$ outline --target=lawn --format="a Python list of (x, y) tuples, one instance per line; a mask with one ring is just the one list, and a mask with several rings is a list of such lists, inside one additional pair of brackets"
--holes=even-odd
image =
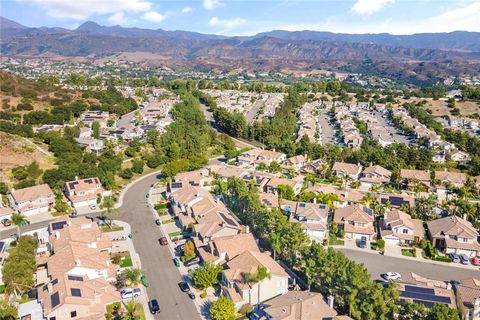
[(120, 265), (121, 268), (131, 267), (133, 266), (132, 259), (130, 256), (126, 256), (128, 257), (125, 257), (121, 260)]
[(158, 215), (161, 217), (161, 216), (165, 216), (168, 215), (168, 212), (164, 210), (158, 209), (156, 210)]
[(329, 238), (329, 245), (344, 245), (344, 240), (342, 239), (340, 239), (335, 236), (330, 235)]
[(1, 285), (0, 288), (0, 294), (3, 294), (5, 290), (5, 286), (3, 285)]
[(101, 231), (107, 233), (107, 232), (111, 232), (122, 231), (124, 228), (121, 226), (117, 226), (115, 225), (111, 227), (107, 226), (102, 226)]
[(413, 249), (401, 249), (402, 255), (404, 256), (415, 257), (415, 253), (414, 253)]
[(177, 237), (182, 235), (183, 234), (179, 231), (174, 231), (176, 232), (172, 232), (168, 234), (170, 238), (172, 238)]
[(164, 220), (163, 219), (162, 224), (166, 224), (174, 222), (174, 219), (166, 219), (168, 220)]

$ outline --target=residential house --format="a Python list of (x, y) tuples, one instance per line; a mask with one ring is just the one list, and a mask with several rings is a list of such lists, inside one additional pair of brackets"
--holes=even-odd
[(427, 222), (427, 226), (428, 234), (434, 247), (447, 253), (465, 254), (470, 257), (472, 257), (480, 254), (480, 245), (477, 240), (479, 236), (478, 232), (469, 221), (456, 216), (448, 216), (446, 217)]
[(106, 128), (109, 117), (109, 112), (103, 111), (87, 111), (81, 115), (81, 119), (84, 124), (90, 127), (91, 127), (92, 123), (96, 121), (99, 123), (101, 128)]
[(238, 156), (236, 161), (238, 166), (250, 166), (254, 164), (257, 158), (263, 150), (259, 148), (253, 148), (253, 149), (245, 151), (239, 155)]
[(284, 162), (283, 160), (282, 166), (286, 169), (292, 169), (296, 172), (298, 172), (304, 167), (307, 162), (307, 157), (303, 155), (299, 155), (288, 158)]
[(415, 203), (415, 198), (412, 196), (406, 193), (401, 193), (399, 194), (395, 193), (392, 193), (388, 194), (380, 194), (378, 197), (379, 202), (383, 205), (385, 205), (388, 203), (391, 207), (395, 208), (399, 208), (403, 205), (408, 205), (413, 206)]
[(328, 234), (328, 219), (330, 210), (327, 205), (323, 204), (312, 203), (298, 202), (296, 206), (294, 214), (290, 217), (292, 221), (298, 221), (307, 234), (317, 240), (322, 241)]
[(189, 186), (203, 187), (213, 181), (213, 178), (209, 176), (209, 171), (206, 169), (200, 169), (198, 170), (185, 172), (177, 174), (174, 178), (173, 177), (167, 186), (167, 191), (170, 192)]
[(12, 189), (8, 194), (10, 205), (14, 210), (28, 217), (36, 214), (48, 212), (50, 208), (54, 205), (55, 200), (54, 193), (47, 184), (40, 184), (42, 185), (33, 186), (18, 190)]
[(333, 307), (326, 303), (321, 293), (306, 291), (291, 291), (287, 293), (266, 301), (254, 309), (249, 318), (251, 320), (306, 320), (330, 320), (338, 314)]
[(464, 320), (480, 320), (480, 279), (474, 278), (470, 278), (462, 280), (458, 283), (454, 283), (454, 287), (457, 297), (459, 303), (463, 304), (463, 308), (465, 312)]
[(391, 179), (392, 172), (378, 165), (372, 165), (366, 168), (365, 168), (361, 175), (360, 181), (363, 187), (369, 188), (373, 185), (384, 185), (389, 183)]
[(461, 151), (457, 151), (450, 154), (450, 157), (452, 161), (461, 163), (466, 162), (470, 160), (470, 157), (468, 153)]
[(317, 173), (323, 171), (324, 167), (326, 164), (326, 162), (325, 161), (321, 159), (317, 159), (309, 162), (302, 168), (302, 172), (307, 173)]
[(346, 238), (355, 239), (360, 239), (365, 236), (368, 240), (372, 240), (375, 236), (374, 221), (374, 217), (373, 212), (370, 208), (360, 205), (350, 205), (350, 206), (335, 209), (334, 216), (334, 220), (337, 224), (338, 228), (344, 230)]
[(415, 186), (416, 183), (422, 184), (424, 188), (429, 189), (430, 187), (430, 173), (427, 171), (421, 170), (401, 169), (400, 173), (400, 177), (402, 180), (403, 184), (407, 187), (411, 189)]
[(302, 188), (303, 184), (301, 180), (299, 179), (292, 179), (278, 178), (274, 177), (270, 179), (267, 182), (264, 187), (264, 192), (278, 194), (278, 186), (282, 185), (289, 186), (293, 189), (293, 192), (297, 195), (299, 194)]
[(398, 209), (394, 209), (386, 212), (383, 219), (382, 218), (380, 233), (381, 237), (385, 242), (387, 244), (399, 245), (417, 243), (423, 238), (424, 230), (423, 225), (423, 221), (419, 219), (414, 219), (406, 213)]
[(79, 318), (77, 319), (105, 319), (105, 305), (121, 300), (120, 295), (114, 285), (117, 267), (111, 261), (109, 253), (112, 245), (110, 240), (99, 228), (97, 224), (86, 218), (76, 218), (50, 224), (49, 229), (51, 233), (50, 242), (52, 255), (47, 258), (47, 265), (49, 282), (38, 289), (38, 299), (42, 305), (44, 314), (47, 320)]
[(256, 241), (252, 233), (248, 232), (246, 233), (242, 233), (229, 236), (219, 237), (215, 238), (206, 245), (201, 247), (196, 247), (203, 261), (210, 262), (217, 264), (222, 264), (233, 259), (245, 251), (253, 251), (260, 252)]
[(467, 180), (467, 176), (463, 173), (459, 172), (437, 171), (435, 173), (435, 187), (438, 194), (447, 194), (447, 187), (449, 186), (458, 188), (463, 186)]
[(454, 292), (452, 289), (451, 284), (444, 281), (429, 279), (422, 277), (412, 272), (411, 272), (401, 274), (401, 280), (397, 281), (396, 280), (397, 288), (400, 292), (400, 299), (412, 302), (420, 303), (429, 308), (438, 303), (447, 305), (450, 308), (456, 308), (456, 302)]
[(280, 207), (279, 206), (279, 200), (278, 195), (277, 195), (273, 193), (266, 193), (262, 192), (258, 195), (260, 200), (267, 208), (271, 209)]
[(65, 194), (72, 204), (73, 208), (78, 208), (91, 205), (94, 205), (105, 196), (111, 195), (111, 190), (106, 190), (102, 185), (98, 177), (95, 177), (83, 179), (79, 179), (76, 177), (75, 181), (70, 181), (65, 183)]
[(92, 138), (94, 137), (88, 137), (86, 138), (75, 138), (76, 141), (80, 146), (85, 151), (94, 153), (98, 155), (102, 153), (104, 148), (104, 144), (103, 140)]
[(359, 178), (362, 170), (362, 166), (359, 164), (355, 164), (339, 162), (335, 162), (332, 168), (332, 171), (335, 176), (342, 178), (347, 177), (352, 181), (357, 181)]
[(258, 154), (256, 161), (257, 165), (259, 163), (264, 163), (268, 165), (275, 161), (279, 164), (286, 160), (286, 156), (284, 153), (276, 152), (274, 149), (273, 151), (269, 150), (261, 150), (263, 151)]
[(79, 129), (79, 134), (78, 138), (88, 138), (92, 136), (92, 129), (89, 127), (83, 127)]
[[(277, 296), (288, 293), (288, 283), (289, 277), (285, 270), (271, 258), (269, 254), (256, 251), (245, 251), (225, 264), (225, 268), (222, 272), (222, 293), (234, 301), (237, 311), (244, 304), (254, 305), (270, 299)], [(262, 279), (255, 279), (255, 275), (258, 273), (259, 269), (265, 269), (269, 276)]]

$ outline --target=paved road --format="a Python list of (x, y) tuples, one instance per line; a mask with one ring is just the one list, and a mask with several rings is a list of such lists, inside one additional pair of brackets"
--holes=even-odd
[(132, 129), (134, 126), (130, 123), (131, 119), (133, 119), (135, 115), (135, 112), (139, 111), (138, 109), (126, 114), (125, 114), (118, 119), (117, 123), (117, 127), (119, 128)]
[(328, 111), (325, 109), (321, 109), (318, 118), (318, 122), (321, 128), (321, 134), (320, 139), (323, 145), (328, 144), (335, 144), (335, 135), (333, 127), (328, 122), (329, 118)]
[(406, 136), (400, 133), (398, 129), (391, 125), (389, 121), (386, 119), (385, 115), (377, 111), (373, 111), (372, 114), (376, 117), (378, 121), (378, 125), (385, 128), (387, 132), (387, 133), (391, 135), (392, 139), (395, 143), (400, 143), (409, 144), (409, 143)]
[(254, 103), (253, 105), (248, 111), (245, 117), (246, 117), (247, 122), (250, 123), (254, 121), (256, 117), (259, 110), (265, 103), (262, 99), (257, 99)]
[(132, 229), (134, 246), (141, 259), (142, 268), (145, 272), (150, 283), (150, 287), (146, 290), (150, 299), (156, 298), (159, 302), (162, 312), (155, 318), (168, 320), (179, 319), (185, 320), (200, 319), (200, 315), (193, 303), (186, 294), (180, 291), (178, 284), (182, 279), (182, 277), (172, 261), (172, 255), (167, 246), (160, 246), (158, 239), (163, 236), (159, 227), (154, 224), (154, 217), (151, 210), (147, 205), (146, 195), (151, 185), (157, 181), (157, 176), (153, 175), (139, 181), (126, 191), (120, 211), (120, 215), (119, 220), (129, 223)]
[(382, 256), (380, 255), (342, 248), (338, 248), (338, 250), (346, 254), (348, 258), (357, 262), (363, 263), (371, 274), (373, 279), (380, 279), (380, 274), (391, 271), (402, 273), (413, 272), (430, 279), (446, 281), (453, 280), (462, 280), (468, 278), (480, 276), (480, 271), (476, 270), (467, 269), (446, 265), (441, 265), (420, 261), (415, 261), (387, 256)]

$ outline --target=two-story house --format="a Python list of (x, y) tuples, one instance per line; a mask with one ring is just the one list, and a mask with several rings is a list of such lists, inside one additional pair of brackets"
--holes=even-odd
[(278, 187), (281, 185), (286, 186), (290, 186), (293, 190), (293, 191), (296, 195), (299, 194), (302, 188), (303, 184), (302, 180), (298, 177), (293, 179), (280, 178), (274, 177), (270, 179), (269, 179), (264, 186), (264, 192), (278, 194)]
[(8, 193), (9, 202), (11, 207), (16, 211), (28, 217), (36, 214), (48, 212), (50, 207), (54, 205), (55, 200), (54, 193), (47, 184), (38, 185), (17, 190), (13, 189)]
[(422, 219), (414, 219), (409, 215), (401, 210), (395, 209), (396, 210), (387, 211), (382, 219), (380, 233), (382, 239), (388, 244), (396, 245), (409, 244), (420, 241), (423, 237), (424, 232)]
[(307, 161), (307, 157), (303, 155), (296, 155), (298, 156), (294, 156), (287, 159), (282, 163), (282, 167), (288, 170), (288, 169), (292, 169), (296, 172), (298, 172), (306, 165)]
[(432, 241), (432, 245), (438, 249), (447, 253), (465, 254), (471, 258), (480, 254), (480, 245), (477, 240), (479, 236), (478, 232), (469, 221), (456, 216), (448, 216), (446, 217), (427, 222), (428, 235)]
[(65, 194), (72, 204), (73, 208), (77, 208), (91, 205), (95, 205), (97, 201), (101, 201), (103, 197), (111, 195), (111, 190), (106, 190), (102, 185), (98, 177), (95, 177), (83, 179), (79, 179), (76, 177), (75, 181), (70, 181), (65, 183)]
[(430, 173), (427, 171), (421, 170), (401, 169), (400, 173), (400, 177), (404, 186), (410, 189), (413, 189), (417, 183), (421, 185), (426, 189), (428, 190), (430, 187), (430, 179), (431, 181)]
[(374, 217), (373, 212), (370, 208), (360, 205), (350, 205), (350, 206), (335, 209), (334, 216), (334, 220), (337, 224), (338, 228), (344, 230), (346, 238), (355, 239), (360, 239), (363, 237), (367, 237), (368, 240), (372, 240), (375, 236), (374, 221)]
[(358, 164), (345, 163), (341, 162), (335, 162), (332, 168), (332, 171), (335, 176), (342, 178), (347, 177), (352, 181), (357, 181), (359, 178), (362, 170), (362, 166)]
[(391, 179), (392, 172), (386, 169), (379, 165), (373, 165), (364, 169), (361, 175), (360, 181), (362, 186), (369, 188), (373, 185), (384, 185), (389, 183)]
[(299, 222), (306, 233), (308, 235), (312, 237), (317, 240), (322, 241), (328, 234), (328, 218), (330, 210), (328, 206), (325, 204), (298, 202), (296, 206), (294, 214), (290, 216), (291, 220)]
[(80, 138), (75, 138), (76, 142), (79, 144), (82, 149), (88, 152), (94, 153), (98, 155), (102, 153), (104, 149), (104, 144), (103, 140), (92, 138), (94, 137), (78, 137)]
[(233, 259), (234, 258), (245, 251), (260, 251), (256, 241), (252, 233), (248, 232), (227, 236), (215, 238), (206, 245), (197, 247), (197, 249), (203, 261), (210, 262), (217, 264), (222, 264)]
[(467, 180), (467, 176), (464, 173), (460, 172), (437, 171), (435, 173), (435, 189), (438, 194), (446, 194), (448, 190), (449, 185), (451, 187), (455, 187), (459, 188), (463, 186)]
[(264, 163), (268, 165), (275, 161), (279, 164), (285, 161), (287, 156), (283, 153), (277, 152), (274, 150), (262, 150), (258, 155), (255, 162), (258, 164), (259, 163)]
[(52, 254), (47, 260), (47, 268), (49, 281), (38, 289), (38, 299), (42, 305), (44, 314), (47, 320), (79, 318), (80, 319), (104, 319), (106, 305), (120, 300), (120, 295), (114, 285), (117, 267), (111, 261), (109, 253), (112, 245), (110, 240), (99, 228), (97, 224), (86, 218), (78, 218), (64, 221), (51, 223), (49, 227), (50, 234), (50, 245)]
[(480, 320), (480, 278), (469, 278), (461, 281), (460, 283), (455, 283), (454, 288), (458, 299), (458, 303), (461, 303), (465, 312), (464, 320)]
[(225, 264), (225, 268), (222, 272), (222, 292), (234, 302), (238, 311), (244, 304), (254, 305), (280, 295), (288, 293), (288, 283), (289, 277), (285, 270), (266, 253), (255, 251), (245, 251)]

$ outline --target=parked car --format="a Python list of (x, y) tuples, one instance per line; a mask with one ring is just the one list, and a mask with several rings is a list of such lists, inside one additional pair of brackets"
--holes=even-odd
[(98, 208), (96, 204), (90, 204), (89, 207), (91, 210), (98, 210)]
[(180, 260), (178, 258), (174, 258), (173, 261), (176, 267), (180, 267)]
[(359, 247), (362, 248), (366, 248), (367, 246), (367, 237), (363, 236), (362, 236), (358, 244)]
[(148, 302), (148, 306), (151, 313), (151, 314), (155, 314), (160, 312), (160, 308), (157, 300), (155, 299), (153, 299)]
[(168, 245), (168, 242), (166, 237), (161, 237), (159, 240), (159, 241), (161, 245)]
[(140, 288), (126, 288), (128, 289), (123, 289), (121, 292), (121, 298), (124, 299), (129, 299), (138, 297), (141, 295), (141, 291)]
[(190, 288), (187, 282), (183, 281), (184, 282), (179, 282), (178, 285), (180, 288), (182, 292), (189, 292), (190, 290)]
[(177, 246), (176, 245), (175, 250), (177, 252), (182, 252), (184, 250), (185, 244), (181, 244)]
[(189, 267), (199, 263), (200, 262), (200, 258), (199, 257), (195, 257), (195, 258), (189, 260), (185, 262), (184, 261), (184, 266)]
[(471, 260), (472, 265), (476, 266), (480, 266), (480, 258), (476, 257), (473, 257)]
[(160, 226), (161, 223), (159, 219), (156, 219), (155, 222), (156, 225), (159, 226)]
[(386, 272), (388, 273), (381, 274), (381, 277), (386, 280), (392, 280), (394, 281), (401, 280), (401, 275), (399, 273), (395, 272)]
[(194, 293), (193, 292), (189, 292), (188, 295), (190, 299), (195, 300), (196, 297)]
[(11, 220), (7, 219), (2, 219), (2, 221), (1, 221), (4, 226), (6, 227), (11, 226), (12, 223)]
[(461, 263), (465, 265), (466, 265), (470, 264), (470, 260), (467, 255), (463, 254), (462, 254), (460, 255), (459, 255)]
[(460, 258), (457, 254), (451, 253), (449, 255), (448, 253), (448, 257), (453, 260), (451, 261), (455, 263), (460, 263)]

